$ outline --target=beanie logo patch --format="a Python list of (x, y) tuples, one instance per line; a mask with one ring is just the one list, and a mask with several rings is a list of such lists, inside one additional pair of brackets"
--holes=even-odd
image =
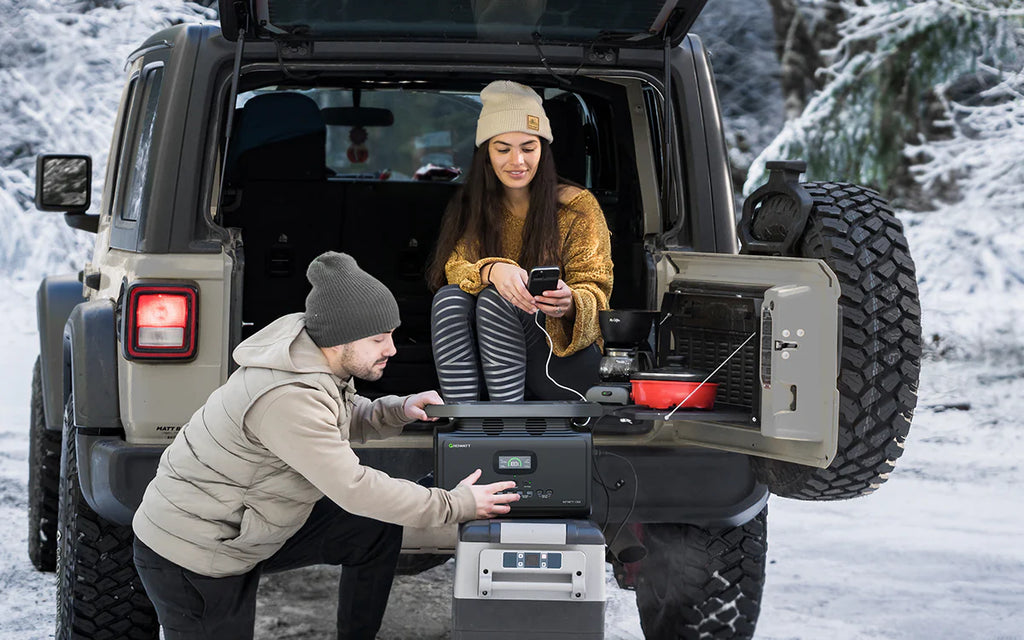
[(538, 131), (540, 130), (540, 121), (539, 117), (532, 115), (527, 115), (527, 127), (529, 130)]

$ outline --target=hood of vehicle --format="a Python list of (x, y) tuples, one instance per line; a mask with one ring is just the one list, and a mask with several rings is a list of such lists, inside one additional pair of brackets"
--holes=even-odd
[(219, 0), (222, 29), (226, 38), (236, 40), (239, 31), (244, 30), (246, 40), (271, 40), (276, 39), (314, 41), (345, 40), (503, 43), (588, 44), (625, 48), (662, 48), (667, 36), (675, 47), (680, 43), (708, 0), (439, 0), (435, 2), (400, 0), (355, 0), (330, 2), (323, 0)]

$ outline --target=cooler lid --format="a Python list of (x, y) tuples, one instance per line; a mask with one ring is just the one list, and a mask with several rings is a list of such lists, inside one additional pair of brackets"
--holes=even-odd
[[(556, 544), (583, 545), (605, 545), (605, 540), (600, 528), (593, 521), (576, 519), (556, 520), (552, 519), (535, 521), (527, 520), (511, 520), (493, 519), (468, 522), (460, 526), (459, 540), (463, 542), (522, 544), (554, 544), (552, 536), (556, 535), (559, 540)], [(534, 534), (530, 534), (532, 525)], [(503, 537), (503, 528), (507, 529)]]

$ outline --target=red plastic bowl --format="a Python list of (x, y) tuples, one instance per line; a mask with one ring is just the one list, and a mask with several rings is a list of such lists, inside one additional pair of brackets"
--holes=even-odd
[(666, 409), (673, 408), (697, 389), (680, 408), (713, 409), (718, 383), (705, 382), (701, 387), (699, 382), (650, 380), (631, 380), (633, 402), (636, 404), (657, 409)]

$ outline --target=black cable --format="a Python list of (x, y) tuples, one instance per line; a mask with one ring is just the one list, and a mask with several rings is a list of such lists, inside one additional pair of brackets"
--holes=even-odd
[[(637, 474), (634, 467), (629, 459), (619, 454), (608, 451), (599, 451), (595, 450), (595, 454), (610, 455), (621, 459), (627, 463), (634, 477), (634, 488), (631, 503), (626, 515), (620, 523), (611, 539), (606, 544), (610, 549), (623, 528), (628, 521), (633, 512), (638, 494), (638, 486), (639, 482)], [(610, 504), (608, 504), (606, 516), (606, 524), (610, 519)], [(595, 470), (596, 468), (596, 459), (595, 461)], [(607, 493), (607, 485), (605, 489)]]
[[(572, 82), (568, 79), (555, 72), (548, 62), (540, 47), (541, 37), (538, 31), (533, 31), (533, 43), (537, 51), (540, 61), (551, 76), (555, 78), (559, 83), (568, 87), (572, 87)], [(572, 73), (570, 77), (575, 77), (585, 61), (581, 59), (580, 63)]]
[(601, 528), (602, 532), (606, 531), (610, 518), (610, 494), (608, 485), (604, 481), (597, 464), (597, 459), (599, 454), (598, 450), (594, 449), (592, 454), (594, 465), (593, 469), (597, 477), (597, 482), (602, 488), (604, 492), (606, 500), (606, 506), (604, 522), (602, 523)]

